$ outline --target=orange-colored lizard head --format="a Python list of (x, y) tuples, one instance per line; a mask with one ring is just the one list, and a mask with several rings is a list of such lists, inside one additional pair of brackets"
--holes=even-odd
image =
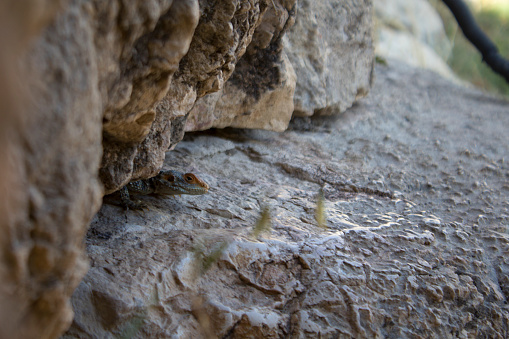
[(166, 171), (162, 171), (155, 177), (156, 193), (166, 195), (178, 195), (182, 194), (199, 195), (207, 193), (210, 186), (193, 173), (183, 173), (172, 170), (168, 170)]
[(192, 173), (185, 173), (183, 176), (185, 181), (189, 184), (192, 185), (196, 185), (201, 187), (208, 191), (209, 187), (209, 185)]

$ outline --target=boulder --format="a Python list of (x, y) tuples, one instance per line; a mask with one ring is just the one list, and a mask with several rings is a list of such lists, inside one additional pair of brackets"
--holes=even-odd
[(294, 99), (294, 115), (301, 116), (310, 116), (314, 114), (327, 115), (342, 113), (358, 99), (367, 95), (372, 81), (372, 73), (374, 57), (373, 34), (373, 5), (371, 0), (355, 1), (356, 0), (314, 1), (304, 0), (298, 2), (297, 16), (295, 24), (284, 38), (284, 47), (290, 61), (297, 75), (297, 82)]
[(182, 138), (185, 130), (188, 115), (198, 99), (223, 89), (235, 97), (236, 115), (217, 119), (224, 126), (263, 128), (280, 131), (285, 129), (293, 111), (293, 94), (297, 79), (284, 49), (283, 37), (295, 20), (295, 1), (255, 0), (230, 1), (182, 0), (148, 1), (46, 1), (39, 2), (7, 2), (0, 4), (1, 42), (4, 47), (0, 54), (0, 110), (0, 140), (5, 147), (0, 153), (1, 196), (0, 213), (4, 214), (0, 277), (4, 282), (0, 294), (6, 305), (1, 310), (0, 337), (35, 337), (48, 338), (58, 336), (70, 323), (72, 316), (68, 298), (88, 269), (82, 240), (92, 217), (99, 208), (101, 196), (119, 189), (129, 181), (152, 176), (160, 170), (167, 150), (174, 147)]
[(254, 32), (251, 43), (247, 47), (245, 54), (240, 56), (230, 79), (214, 93), (209, 94), (197, 100), (188, 117), (185, 128), (186, 131), (192, 131), (203, 130), (215, 127), (222, 128), (227, 127), (267, 129), (281, 132), (286, 129), (293, 112), (293, 100), (296, 78), (293, 68), (286, 55), (282, 41), (284, 35), (293, 24), (295, 17), (295, 0), (291, 1), (270, 1), (259, 25)]
[(198, 100), (190, 113), (186, 126), (187, 131), (203, 130), (214, 127), (256, 128), (277, 131), (284, 131), (293, 115), (308, 116), (315, 114), (331, 115), (343, 112), (357, 100), (367, 94), (370, 88), (374, 55), (373, 51), (372, 36), (372, 1), (351, 1), (337, 0), (325, 2), (305, 1), (268, 2), (270, 9), (266, 12), (261, 24), (255, 33), (246, 53), (240, 60), (229, 82), (219, 91)]
[(83, 244), (87, 226), (99, 207), (102, 189), (96, 173), (100, 164), (102, 116), (100, 94), (97, 87), (98, 75), (94, 59), (93, 30), (84, 12), (87, 7), (77, 7), (62, 1), (5, 1), (0, 4), (0, 42), (3, 47), (0, 53), (0, 144), (0, 212), (1, 216), (0, 267), (0, 338), (55, 338), (68, 328), (73, 318), (73, 312), (69, 300), (72, 293), (87, 271), (88, 263)]
[[(372, 34), (372, 6), (370, 0), (360, 2), (336, 0), (325, 5), (308, 2), (258, 0), (254, 1), (199, 2), (199, 23), (197, 2), (174, 1), (170, 6), (153, 7), (132, 12), (134, 22), (149, 22), (148, 26), (134, 26), (124, 42), (132, 48), (124, 48), (118, 64), (109, 55), (117, 55), (111, 46), (98, 47), (108, 55), (101, 58), (111, 61), (111, 68), (116, 70), (105, 80), (108, 90), (103, 97), (105, 102), (103, 142), (104, 149), (100, 175), (106, 193), (111, 193), (130, 181), (155, 175), (162, 166), (165, 152), (175, 146), (186, 132), (218, 127), (257, 128), (278, 131), (285, 130), (293, 113), (309, 115), (314, 113), (329, 114), (342, 112), (358, 98), (366, 95), (369, 89), (373, 61)], [(103, 5), (103, 17), (115, 18), (115, 7)], [(104, 35), (110, 39), (121, 42), (125, 35), (115, 38), (117, 30)], [(112, 24), (101, 23), (105, 32), (110, 32)], [(301, 13), (294, 30), (292, 26), (296, 19), (296, 13)]]
[(447, 37), (441, 17), (428, 0), (417, 0), (413, 1), (397, 0), (374, 0), (375, 15), (377, 26), (388, 27), (401, 32), (407, 32), (418, 41), (430, 47), (443, 59), (447, 59), (451, 51), (451, 43)]
[(7, 2), (0, 4), (1, 44), (6, 47), (0, 53), (1, 91), (0, 140), (6, 149), (0, 151), (1, 202), (0, 211), (5, 217), (1, 227), (3, 232), (0, 276), (4, 282), (0, 295), (6, 306), (0, 312), (2, 320), (1, 337), (56, 337), (68, 326), (73, 317), (68, 298), (88, 268), (82, 241), (90, 220), (99, 207), (101, 196), (119, 189), (129, 181), (152, 176), (160, 170), (167, 150), (174, 147), (182, 139), (185, 130), (196, 130), (209, 121), (208, 111), (186, 124), (188, 114), (199, 99), (223, 89), (222, 95), (233, 95), (235, 100), (222, 100), (226, 104), (234, 103), (236, 113), (225, 109), (226, 115), (216, 120), (223, 126), (230, 126), (284, 130), (293, 111), (293, 99), (296, 77), (282, 39), (295, 20), (295, 1), (257, 0), (228, 1), (186, 0), (144, 1), (45, 1), (39, 2)]
[(413, 66), (432, 70), (443, 76), (459, 83), (460, 81), (448, 66), (446, 61), (450, 54), (452, 47), (446, 34), (442, 20), (439, 14), (427, 0), (406, 1), (402, 0), (374, 0), (375, 16), (375, 28), (376, 54), (381, 57), (400, 60)]
[[(132, 179), (154, 176), (160, 168), (173, 134), (169, 117), (155, 107), (171, 88), (174, 93), (183, 92), (174, 79), (174, 75), (183, 56), (187, 53), (197, 25), (199, 16), (199, 1), (176, 0), (159, 3), (152, 1), (131, 2), (121, 6), (116, 2), (102, 2), (94, 4), (92, 21), (95, 25), (96, 35), (95, 43), (100, 80), (99, 85), (103, 102), (103, 155), (99, 175), (107, 193), (111, 193), (124, 185)], [(190, 103), (189, 98), (180, 97), (174, 98), (183, 104)]]
[[(198, 2), (176, 1), (162, 18), (163, 22), (155, 30), (140, 37), (134, 36), (136, 48), (126, 55), (132, 69), (128, 72), (121, 70), (120, 77), (126, 78), (124, 82), (115, 81), (119, 99), (115, 109), (105, 113), (104, 153), (100, 174), (106, 193), (111, 193), (132, 180), (154, 176), (160, 170), (167, 150), (174, 147), (183, 137), (185, 130), (195, 130), (213, 127), (209, 120), (216, 119), (221, 126), (232, 124), (238, 127), (260, 127), (283, 130), (292, 111), (291, 101), (295, 78), (290, 64), (286, 60), (281, 50), (281, 37), (291, 24), (293, 18), (289, 13), (293, 5), (292, 0), (282, 5), (273, 1), (226, 1), (222, 2), (200, 1), (198, 14)], [(200, 110), (201, 115), (192, 114), (190, 122), (186, 124), (187, 117), (193, 106), (202, 107), (203, 103), (196, 103), (199, 98), (223, 89), (236, 67), (245, 70), (232, 79), (228, 89), (235, 92), (234, 108), (236, 117), (229, 111), (221, 118), (209, 109)], [(153, 63), (148, 62), (151, 49), (147, 46), (152, 46), (158, 51)], [(246, 88), (254, 91), (243, 95)], [(269, 106), (276, 109), (273, 113), (268, 110)], [(108, 128), (111, 120), (114, 132)], [(152, 13), (150, 17), (158, 18), (157, 13)], [(240, 93), (235, 91), (239, 86), (243, 88)]]

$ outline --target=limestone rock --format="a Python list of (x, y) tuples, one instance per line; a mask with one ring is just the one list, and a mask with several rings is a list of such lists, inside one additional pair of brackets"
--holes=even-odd
[[(82, 239), (89, 221), (98, 208), (101, 195), (116, 190), (130, 180), (153, 175), (161, 168), (166, 151), (182, 139), (187, 115), (197, 99), (221, 89), (237, 67), (239, 73), (233, 77), (230, 85), (241, 89), (246, 96), (243, 105), (252, 109), (251, 116), (234, 117), (233, 126), (252, 126), (281, 130), (285, 128), (292, 111), (295, 76), (283, 50), (282, 36), (294, 21), (294, 1), (251, 0), (233, 1), (182, 0), (144, 1), (46, 1), (20, 3), (10, 1), (0, 4), (1, 42), (5, 48), (0, 53), (1, 91), (0, 141), (7, 146), (0, 153), (0, 176), (2, 180), (0, 212), (4, 215), (0, 275), (5, 284), (0, 292), (7, 305), (0, 316), (7, 325), (0, 326), (1, 336), (12, 337), (11, 331), (22, 330), (16, 337), (55, 337), (68, 326), (72, 315), (68, 302), (71, 293), (86, 271)], [(132, 304), (124, 304), (118, 295), (103, 303), (102, 298), (110, 292), (98, 293), (93, 305), (105, 314), (103, 324), (122, 322), (123, 318), (109, 318), (110, 308), (129, 310)], [(249, 74), (252, 63), (258, 63), (260, 74)], [(257, 317), (247, 317), (243, 323), (254, 324)], [(23, 91), (12, 84), (22, 82)], [(218, 211), (222, 215), (231, 215), (231, 211)]]
[(295, 18), (295, 0), (292, 1), (275, 1), (269, 2), (269, 7), (263, 16), (261, 23), (254, 32), (252, 40), (247, 49), (245, 55), (241, 57), (231, 77), (219, 91), (208, 95), (198, 100), (189, 114), (186, 125), (186, 131), (204, 130), (214, 127), (256, 128), (283, 132), (287, 127), (293, 112), (293, 100), (296, 78), (294, 70), (283, 49), (282, 38), (287, 31), (292, 25)]
[(434, 71), (446, 78), (459, 82), (456, 76), (447, 64), (445, 60), (439, 56), (435, 50), (427, 44), (419, 40), (412, 34), (404, 31), (400, 31), (390, 28), (382, 27), (377, 30), (377, 45), (375, 50), (377, 55), (395, 60), (397, 59), (415, 67), (420, 67)]
[(99, 63), (100, 88), (104, 106), (103, 129), (103, 156), (100, 175), (107, 194), (114, 191), (132, 179), (152, 176), (158, 171), (164, 158), (161, 148), (165, 150), (170, 146), (171, 128), (170, 119), (160, 111), (156, 109), (156, 105), (166, 94), (172, 84), (172, 80), (182, 58), (188, 51), (199, 17), (198, 0), (176, 0), (164, 2), (142, 1), (129, 3), (121, 6), (116, 2), (101, 2), (93, 5), (93, 19), (98, 33), (95, 41)]
[[(249, 71), (242, 72), (237, 69), (245, 64), (251, 68), (254, 63), (240, 61), (236, 71), (222, 90), (208, 95), (198, 100), (187, 118), (185, 130), (190, 131), (204, 130), (215, 127), (220, 128), (228, 127), (243, 128), (254, 128), (281, 132), (286, 130), (293, 113), (293, 103), (296, 77), (293, 68), (284, 52), (275, 66), (271, 63), (271, 67), (276, 73), (273, 85), (259, 86), (260, 75), (256, 75), (250, 80), (246, 80), (246, 75)], [(263, 66), (255, 70), (261, 70), (261, 74), (268, 73), (266, 68), (262, 70)]]
[[(0, 230), (2, 234), (0, 242), (0, 338), (55, 338), (69, 327), (74, 316), (68, 300), (87, 270), (87, 260), (84, 254), (83, 238), (91, 218), (98, 208), (102, 191), (97, 175), (101, 151), (101, 103), (97, 87), (98, 77), (96, 65), (93, 61), (93, 30), (79, 9), (63, 1), (3, 1), (0, 5), (0, 43), (3, 47), (0, 53), (0, 144)], [(57, 46), (54, 41), (63, 42)]]
[(284, 38), (284, 48), (297, 76), (297, 82), (294, 101), (296, 115), (307, 116), (318, 114), (327, 115), (340, 113), (352, 106), (353, 102), (367, 94), (371, 85), (374, 50), (372, 39), (373, 22), (372, 17), (372, 0), (359, 1), (355, 0), (314, 1), (304, 0), (298, 2), (297, 16), (295, 24)]
[[(508, 103), (475, 90), (459, 87), (432, 73), (389, 61), (389, 67), (378, 66), (371, 95), (341, 116), (294, 119), (290, 130), (279, 134), (266, 131), (227, 130), (188, 135), (166, 158), (165, 167), (197, 172), (211, 187), (209, 195), (165, 199), (154, 197), (141, 198), (152, 207), (146, 213), (126, 212), (116, 206), (104, 204), (92, 224), (85, 240), (92, 267), (71, 300), (77, 316), (64, 338), (87, 337), (254, 337), (334, 337), (357, 338), (390, 337), (503, 337), (509, 315), (507, 307), (508, 289), (507, 183)], [(316, 213), (326, 213), (326, 228), (317, 226)], [(318, 192), (323, 190), (322, 210), (317, 210)]]
[(204, 130), (213, 127), (224, 127), (255, 128), (279, 131), (285, 130), (293, 113), (298, 115), (331, 114), (342, 112), (357, 99), (367, 94), (370, 86), (373, 60), (372, 31), (372, 1), (335, 1), (325, 2), (303, 1), (271, 1), (260, 26), (256, 31), (245, 55), (240, 60), (231, 78), (219, 92), (211, 94), (198, 100), (190, 114), (186, 124), (186, 131)]
[(451, 80), (459, 82), (457, 78), (447, 64), (446, 61), (450, 54), (452, 46), (446, 34), (442, 20), (440, 16), (427, 0), (406, 1), (402, 0), (374, 0), (376, 24), (376, 54), (385, 58), (397, 59), (413, 66), (430, 69)]
[[(331, 114), (344, 111), (358, 98), (366, 95), (370, 84), (373, 57), (372, 38), (372, 6), (370, 0), (360, 2), (336, 0), (330, 3), (301, 2), (297, 5), (295, 0), (281, 1), (236, 1), (214, 2), (202, 0), (200, 4), (200, 18), (187, 53), (178, 64), (178, 71), (175, 65), (186, 49), (186, 40), (192, 32), (193, 17), (189, 8), (173, 4), (164, 18), (173, 25), (162, 23), (161, 28), (177, 32), (175, 37), (162, 36), (172, 42), (158, 44), (171, 49), (174, 44), (183, 47), (174, 51), (175, 56), (171, 60), (171, 70), (161, 71), (159, 66), (146, 61), (142, 52), (157, 36), (157, 32), (133, 38), (136, 53), (126, 54), (134, 75), (113, 82), (115, 90), (109, 92), (116, 100), (113, 108), (105, 112), (104, 154), (100, 176), (107, 194), (116, 190), (128, 181), (155, 175), (162, 165), (165, 151), (174, 147), (181, 139), (186, 131), (204, 130), (213, 127), (257, 128), (281, 131), (286, 129), (293, 112), (309, 115), (314, 113)], [(298, 26), (284, 42), (295, 20), (296, 6), (301, 6)], [(172, 12), (180, 7), (189, 17)], [(154, 106), (160, 94), (167, 91), (166, 96)], [(172, 15), (183, 21), (171, 20)]]
[[(152, 25), (147, 28), (156, 30), (132, 38), (136, 48), (125, 56), (131, 65), (120, 73), (129, 75), (126, 79), (116, 80), (113, 96), (119, 98), (111, 111), (106, 112), (103, 162), (100, 174), (107, 193), (116, 190), (128, 181), (155, 175), (162, 165), (165, 152), (176, 145), (183, 137), (187, 115), (199, 98), (222, 89), (242, 57), (250, 46), (254, 60), (275, 74), (266, 77), (260, 89), (264, 94), (257, 104), (247, 96), (243, 106), (252, 108), (253, 117), (260, 112), (263, 119), (273, 119), (266, 112), (267, 105), (273, 104), (272, 100), (277, 100), (281, 110), (288, 117), (291, 111), (290, 99), (293, 88), (293, 74), (280, 49), (280, 38), (289, 16), (284, 8), (291, 8), (291, 1), (284, 6), (280, 5), (281, 11), (267, 18), (268, 26), (261, 30), (260, 38), (254, 38), (255, 31), (262, 22), (268, 7), (268, 1), (230, 1), (216, 2), (203, 0), (199, 2), (199, 22), (195, 29), (198, 7), (196, 2), (175, 1), (161, 19), (160, 30)], [(153, 64), (146, 54), (147, 46), (152, 46), (159, 51)], [(257, 117), (258, 125), (269, 126), (282, 130), (279, 120), (261, 122)], [(235, 119), (237, 126), (256, 119), (247, 116)], [(158, 18), (158, 13), (144, 10), (140, 15), (148, 12), (149, 18)], [(251, 80), (260, 80), (260, 76), (253, 76)], [(187, 129), (199, 129), (188, 124)], [(273, 38), (268, 38), (267, 33), (273, 34)], [(242, 86), (252, 87), (251, 82)]]
[(451, 44), (446, 35), (443, 23), (441, 17), (432, 6), (428, 0), (404, 1), (406, 0), (374, 0), (375, 15), (378, 25), (385, 27), (390, 27), (396, 30), (409, 33), (419, 41), (431, 47), (441, 58), (445, 59), (449, 56), (451, 49)]

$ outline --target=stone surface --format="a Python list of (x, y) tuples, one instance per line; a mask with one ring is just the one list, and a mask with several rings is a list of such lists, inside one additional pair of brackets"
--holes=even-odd
[[(280, 37), (291, 22), (288, 12), (292, 7), (292, 1), (279, 2), (259, 0), (233, 0), (218, 2), (201, 0), (197, 14), (198, 3), (182, 1), (173, 3), (167, 13), (162, 16), (161, 33), (155, 26), (155, 33), (145, 33), (141, 28), (134, 38), (135, 50), (125, 54), (131, 68), (121, 69), (121, 80), (116, 80), (114, 93), (119, 98), (112, 109), (106, 112), (103, 164), (100, 173), (107, 194), (116, 190), (129, 181), (153, 176), (160, 170), (167, 150), (174, 147), (183, 137), (188, 114), (200, 97), (222, 90), (236, 67), (243, 68), (239, 60), (247, 52), (251, 59), (243, 58), (260, 66), (259, 74), (249, 74), (253, 68), (246, 64), (246, 71), (237, 76), (238, 82), (232, 82), (231, 86), (253, 89), (253, 81), (260, 85), (255, 93), (246, 93), (242, 105), (244, 111), (237, 111), (237, 116), (232, 124), (240, 127), (255, 121), (252, 126), (283, 130), (281, 120), (288, 120), (292, 110), (291, 99), (294, 83), (294, 78), (291, 68), (281, 51)], [(197, 126), (187, 125), (187, 129), (209, 128), (209, 113), (203, 110), (204, 118), (195, 117), (191, 119)], [(145, 53), (146, 46), (153, 46), (158, 51), (157, 60), (167, 60), (161, 64), (150, 62)], [(145, 10), (137, 14), (142, 23), (148, 12), (150, 18), (158, 18), (158, 12), (152, 13)], [(274, 113), (267, 114), (267, 108), (274, 109), (278, 115), (280, 111), (285, 116), (273, 120)], [(275, 2), (279, 9), (273, 14), (266, 14), (270, 3), (273, 9)], [(161, 54), (168, 50), (172, 51), (171, 58)], [(195, 30), (195, 26), (198, 15), (200, 20)], [(260, 101), (255, 103), (253, 96)], [(141, 32), (147, 35), (139, 37)], [(247, 108), (254, 109), (246, 113)], [(113, 130), (109, 128), (110, 120)], [(168, 35), (165, 31), (174, 32)], [(260, 25), (259, 33), (255, 34)]]
[[(228, 130), (191, 134), (166, 156), (165, 167), (196, 172), (212, 186), (208, 195), (173, 199), (143, 198), (152, 208), (145, 213), (127, 212), (113, 205), (103, 205), (93, 221), (85, 241), (92, 267), (71, 299), (76, 312), (74, 324), (63, 338), (128, 336), (141, 338), (168, 337), (268, 337), (334, 337), (357, 338), (390, 337), (505, 337), (509, 318), (508, 300), (508, 184), (508, 102), (451, 83), (431, 72), (410, 68), (389, 59), (389, 67), (377, 66), (375, 85), (370, 95), (341, 116), (294, 119), (290, 130), (280, 134), (264, 131)], [(318, 204), (327, 217), (326, 228), (319, 227), (315, 219)], [(317, 199), (322, 186), (324, 199)], [(273, 229), (260, 232), (270, 224)], [(271, 211), (262, 213), (266, 205)]]
[(452, 47), (446, 34), (442, 20), (440, 16), (427, 0), (408, 1), (404, 0), (374, 0), (375, 16), (376, 55), (386, 58), (397, 59), (413, 66), (432, 70), (453, 81), (459, 81), (446, 62)]
[(203, 130), (215, 127), (221, 128), (228, 127), (267, 129), (281, 132), (286, 129), (293, 113), (293, 104), (296, 76), (292, 66), (287, 57), (282, 44), (282, 37), (292, 25), (295, 18), (295, 0), (291, 1), (279, 1), (269, 2), (269, 8), (265, 11), (261, 23), (254, 32), (252, 40), (247, 49), (245, 55), (241, 57), (231, 77), (219, 91), (208, 95), (198, 100), (189, 114), (185, 127), (186, 131), (192, 131)]
[(367, 94), (372, 80), (373, 55), (372, 34), (372, 1), (341, 1), (337, 0), (326, 2), (304, 1), (269, 1), (269, 7), (256, 31), (245, 55), (240, 60), (230, 80), (223, 89), (198, 100), (190, 114), (186, 124), (186, 131), (204, 130), (213, 127), (223, 127), (253, 128), (281, 131), (286, 129), (292, 115), (334, 114), (341, 113), (358, 99)]
[(434, 71), (442, 76), (459, 83), (460, 81), (447, 64), (430, 46), (418, 40), (410, 33), (382, 27), (377, 32), (378, 40), (376, 50), (376, 54), (385, 58), (397, 59), (415, 67), (420, 67)]
[(292, 66), (287, 57), (284, 53), (276, 66), (272, 65), (277, 71), (276, 88), (261, 86), (260, 93), (250, 93), (249, 86), (256, 87), (256, 80), (260, 80), (258, 75), (253, 81), (245, 81), (244, 74), (235, 73), (220, 91), (208, 95), (198, 100), (193, 107), (186, 121), (185, 131), (197, 131), (212, 128), (223, 128), (227, 127), (261, 129), (281, 132), (286, 130), (293, 114), (296, 76)]
[[(2, 234), (0, 245), (0, 338), (55, 338), (69, 327), (74, 316), (68, 300), (87, 270), (87, 260), (84, 254), (83, 238), (91, 218), (98, 208), (102, 191), (97, 175), (101, 151), (101, 103), (96, 85), (98, 80), (96, 64), (91, 61), (93, 52), (93, 34), (85, 16), (81, 16), (79, 10), (64, 1), (5, 1), (0, 4), (0, 43), (3, 47), (0, 53), (0, 142), (2, 146), (0, 153), (0, 230)], [(66, 42), (57, 46), (54, 41)]]
[[(0, 214), (6, 216), (0, 226), (2, 231), (0, 277), (4, 283), (0, 289), (0, 297), (6, 303), (0, 311), (0, 337), (56, 337), (69, 325), (72, 317), (68, 299), (87, 269), (82, 240), (90, 220), (99, 207), (101, 195), (116, 190), (129, 181), (154, 175), (162, 166), (165, 152), (182, 139), (185, 130), (187, 115), (198, 99), (224, 88), (242, 102), (240, 116), (233, 117), (229, 125), (284, 130), (292, 112), (295, 75), (283, 49), (282, 36), (293, 23), (295, 0), (239, 0), (215, 1), (206, 0), (58, 1), (21, 2), (5, 1), (0, 4), (0, 42), (3, 48), (0, 54), (0, 141), (5, 147), (0, 152)], [(98, 300), (94, 306), (106, 311), (110, 305)]]
[(443, 23), (441, 17), (428, 0), (417, 0), (413, 1), (397, 0), (374, 0), (375, 16), (378, 25), (394, 28), (395, 30), (409, 33), (419, 41), (429, 46), (440, 56), (445, 59), (449, 56), (451, 49), (451, 44), (446, 35)]
[(298, 2), (297, 15), (295, 24), (284, 38), (284, 48), (297, 74), (297, 83), (294, 100), (295, 110), (295, 115), (308, 116), (315, 114), (329, 115), (343, 112), (352, 105), (355, 101), (368, 93), (372, 79), (372, 71), (374, 55), (374, 48), (372, 39), (373, 29), (373, 6), (371, 0), (321, 1), (315, 1), (303, 0)]
[(199, 17), (198, 0), (157, 1), (141, 1), (122, 4), (115, 2), (98, 2), (93, 4), (93, 21), (96, 26), (97, 33), (96, 42), (98, 65), (101, 78), (99, 83), (104, 105), (103, 130), (103, 157), (100, 172), (100, 177), (107, 193), (114, 191), (133, 179), (154, 176), (159, 169), (164, 158), (164, 152), (170, 146), (171, 130), (171, 122), (168, 116), (156, 109), (156, 105), (166, 94), (171, 86), (175, 87), (174, 74), (178, 69), (181, 59), (188, 51)]
[[(194, 28), (198, 17), (194, 3), (181, 0), (156, 6), (149, 6), (127, 11), (126, 25), (131, 21), (149, 23), (133, 26), (125, 40), (124, 35), (119, 35), (110, 21), (125, 12), (113, 5), (101, 5), (100, 17), (108, 19), (99, 26), (107, 33), (99, 42), (117, 41), (127, 45), (120, 56), (111, 53), (116, 47), (105, 46), (103, 59), (111, 60), (109, 76), (104, 79), (106, 89), (103, 144), (104, 150), (100, 176), (107, 194), (113, 192), (129, 181), (153, 176), (160, 170), (166, 150), (173, 148), (181, 139), (186, 131), (202, 130), (214, 127), (258, 128), (279, 131), (285, 130), (297, 104), (297, 114), (312, 115), (315, 111), (325, 115), (342, 112), (358, 98), (366, 95), (370, 84), (373, 58), (372, 35), (372, 6), (370, 0), (360, 2), (336, 0), (330, 3), (299, 2), (299, 11), (295, 0), (232, 0), (221, 2), (199, 1), (199, 24)], [(296, 18), (296, 10), (301, 13), (292, 37), (284, 41)], [(297, 73), (291, 66), (297, 64)], [(166, 30), (174, 33), (163, 34)]]

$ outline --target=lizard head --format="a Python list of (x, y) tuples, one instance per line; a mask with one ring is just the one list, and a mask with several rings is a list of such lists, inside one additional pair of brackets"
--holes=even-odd
[(164, 195), (178, 195), (182, 194), (195, 195), (200, 195), (208, 192), (209, 186), (201, 179), (192, 173), (183, 173), (172, 170), (165, 171), (162, 171), (153, 179), (156, 186), (156, 193)]

